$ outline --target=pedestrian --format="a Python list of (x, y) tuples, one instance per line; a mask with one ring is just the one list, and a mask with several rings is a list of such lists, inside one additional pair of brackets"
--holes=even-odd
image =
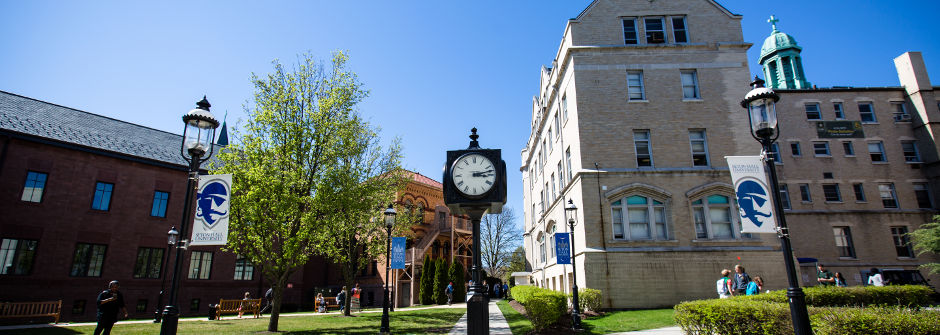
[(760, 293), (762, 289), (763, 285), (763, 282), (761, 277), (759, 276), (755, 276), (752, 280), (747, 286), (746, 293), (746, 295), (755, 295)]
[(879, 287), (884, 286), (884, 281), (882, 276), (880, 273), (879, 269), (875, 268), (871, 268), (870, 270), (871, 274), (868, 279), (868, 284), (870, 285), (877, 286)]
[(118, 280), (113, 280), (108, 284), (108, 289), (101, 292), (98, 296), (96, 301), (97, 311), (97, 325), (94, 331), (95, 335), (103, 334), (104, 335), (109, 335), (112, 328), (118, 317), (119, 310), (126, 319), (128, 316), (123, 295), (119, 290), (120, 286)]
[(352, 290), (352, 297), (350, 310), (352, 310), (353, 306), (355, 306), (358, 311), (361, 312), (361, 290), (359, 286), (359, 283), (356, 283), (354, 288)]
[(494, 284), (494, 297), (496, 298), (500, 298), (501, 296), (501, 286), (499, 283), (495, 283), (497, 284)]
[(722, 277), (716, 281), (716, 289), (720, 299), (729, 298), (731, 295), (731, 281), (729, 277), (731, 273), (731, 271), (727, 269), (723, 269), (721, 272)]
[(447, 304), (450, 305), (451, 305), (453, 298), (453, 293), (454, 291), (453, 284), (451, 281), (445, 289), (445, 293), (447, 297)]
[(746, 273), (745, 268), (739, 264), (735, 266), (735, 273), (732, 282), (731, 292), (732, 296), (745, 295), (747, 286), (751, 281), (751, 277)]
[(834, 276), (832, 272), (827, 270), (824, 265), (820, 263), (821, 264), (817, 264), (817, 281), (820, 285), (825, 286), (830, 286), (835, 285), (835, 281)]
[(834, 282), (837, 287), (847, 287), (847, 284), (841, 272), (836, 272), (834, 276)]
[(336, 299), (340, 309), (341, 314), (345, 311), (346, 293), (346, 286), (343, 286), (341, 291), (337, 294)]
[(509, 289), (507, 284), (503, 284), (503, 298), (507, 298), (509, 293)]
[(269, 311), (272, 308), (273, 304), (273, 288), (274, 287), (270, 288), (265, 292), (264, 297), (266, 301), (266, 306), (258, 313), (262, 315), (265, 311)]
[(323, 297), (322, 293), (318, 293), (315, 300), (316, 300), (317, 310), (320, 314), (326, 312), (326, 302), (324, 297)]

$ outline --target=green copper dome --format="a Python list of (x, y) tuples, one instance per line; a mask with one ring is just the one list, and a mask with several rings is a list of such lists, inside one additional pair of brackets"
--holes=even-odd
[(759, 62), (763, 62), (765, 58), (777, 51), (789, 49), (803, 50), (797, 43), (796, 40), (792, 36), (774, 29), (771, 35), (766, 38), (761, 48)]

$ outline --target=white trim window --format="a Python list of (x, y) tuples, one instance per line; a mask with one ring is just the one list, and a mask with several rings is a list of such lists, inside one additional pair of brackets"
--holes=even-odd
[(671, 17), (673, 33), (674, 37), (674, 43), (688, 43), (688, 31), (686, 25), (685, 16), (679, 16), (677, 17)]
[(566, 122), (568, 119), (568, 105), (566, 95), (567, 94), (563, 95), (561, 100), (561, 104), (563, 118)]
[(547, 259), (546, 258), (545, 234), (541, 233), (540, 233), (538, 238), (537, 240), (539, 244), (540, 256), (540, 264), (545, 264)]
[(571, 156), (570, 147), (566, 149), (565, 156), (566, 164), (568, 173), (567, 174), (568, 179), (569, 181), (573, 178), (573, 174), (571, 160)]
[(641, 101), (646, 100), (644, 84), (642, 71), (627, 71), (628, 100), (633, 101)]
[(696, 234), (696, 238), (701, 239), (733, 239), (737, 238), (736, 232), (740, 231), (734, 218), (732, 209), (733, 205), (730, 197), (722, 194), (711, 194), (697, 199), (691, 202), (693, 213)]
[(614, 238), (630, 240), (666, 240), (668, 236), (665, 209), (665, 202), (643, 195), (630, 195), (611, 203)]
[(549, 253), (548, 256), (548, 260), (556, 260), (555, 240), (556, 224), (553, 223), (547, 231), (548, 237), (548, 244), (547, 248)]
[(562, 167), (562, 163), (560, 161), (557, 163), (558, 179), (558, 187), (560, 195), (563, 192), (565, 184), (564, 171)]
[(649, 130), (635, 130), (633, 135), (635, 147), (637, 166), (640, 167), (652, 167), (653, 163), (651, 151), (650, 136)]
[(689, 130), (690, 145), (692, 160), (692, 166), (709, 166), (708, 151), (706, 133), (705, 129)]
[(694, 100), (696, 99), (700, 99), (699, 89), (696, 70), (681, 70), (680, 73), (683, 95), (683, 99), (689, 100), (690, 99)]

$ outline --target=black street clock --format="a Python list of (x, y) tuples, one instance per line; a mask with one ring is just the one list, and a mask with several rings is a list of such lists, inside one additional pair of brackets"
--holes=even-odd
[(469, 147), (464, 150), (447, 151), (447, 157), (444, 169), (443, 184), (443, 193), (445, 202), (450, 208), (452, 213), (461, 213), (471, 208), (478, 209), (488, 209), (488, 214), (496, 214), (501, 212), (503, 205), (506, 201), (506, 168), (505, 163), (501, 158), (501, 149), (483, 149), (479, 147), (477, 129), (473, 127)]

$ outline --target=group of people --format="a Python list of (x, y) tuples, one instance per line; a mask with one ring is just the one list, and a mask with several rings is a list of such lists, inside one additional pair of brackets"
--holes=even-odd
[(719, 298), (728, 298), (734, 296), (759, 294), (763, 288), (763, 279), (759, 276), (752, 277), (746, 273), (745, 268), (739, 264), (734, 267), (734, 274), (732, 277), (732, 271), (727, 269), (721, 271), (721, 277), (716, 283), (716, 288)]
[[(820, 285), (825, 286), (848, 287), (847, 283), (841, 272), (832, 272), (827, 270), (823, 264), (817, 264), (817, 281)], [(867, 280), (867, 285), (878, 286), (883, 286), (887, 283), (882, 276), (880, 270), (876, 268), (870, 268), (870, 274)]]

